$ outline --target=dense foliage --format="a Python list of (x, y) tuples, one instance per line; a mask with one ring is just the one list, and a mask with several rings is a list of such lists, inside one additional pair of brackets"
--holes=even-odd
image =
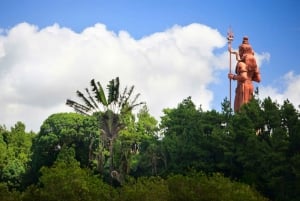
[[(135, 116), (131, 111), (124, 113), (118, 113), (118, 121), (124, 125), (114, 138), (113, 147), (103, 136), (101, 122), (105, 116), (105, 112), (95, 112), (90, 115), (86, 115), (75, 113), (58, 113), (50, 116), (42, 123), (39, 133), (26, 132), (24, 123), (19, 122), (9, 130), (4, 126), (0, 126), (0, 192), (1, 200), (46, 200), (88, 200), (168, 200), (172, 201), (183, 200), (258, 200), (291, 201), (300, 200), (300, 113), (287, 99), (281, 106), (270, 98), (262, 100), (256, 98), (242, 108), (239, 113), (233, 114), (226, 99), (222, 104), (222, 111), (203, 111), (200, 106), (198, 109), (189, 96), (174, 108), (166, 108), (160, 122), (150, 115), (146, 104), (139, 111)], [(112, 172), (111, 161), (112, 157), (114, 161)]]

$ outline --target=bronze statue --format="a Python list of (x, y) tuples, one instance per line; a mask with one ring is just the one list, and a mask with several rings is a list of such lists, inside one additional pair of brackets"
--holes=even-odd
[(252, 81), (259, 82), (261, 81), (261, 77), (260, 75), (259, 68), (257, 65), (256, 60), (254, 56), (254, 52), (250, 44), (249, 45), (248, 37), (243, 37), (243, 39), (242, 43), (239, 47), (239, 51), (238, 53), (231, 50), (231, 46), (229, 49), (230, 54), (235, 54), (236, 56), (237, 63), (235, 71), (236, 74), (232, 74), (231, 71), (228, 75), (229, 80), (236, 80), (237, 82), (236, 92), (235, 96), (234, 105), (234, 112), (238, 112), (241, 106), (244, 104), (249, 102), (253, 96), (253, 92), (254, 92)]

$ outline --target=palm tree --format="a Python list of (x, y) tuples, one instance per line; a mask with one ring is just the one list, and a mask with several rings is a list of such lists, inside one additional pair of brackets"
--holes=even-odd
[(93, 78), (90, 83), (91, 87), (91, 92), (87, 87), (85, 90), (85, 94), (77, 90), (77, 95), (83, 103), (81, 103), (68, 99), (67, 98), (66, 104), (74, 109), (75, 111), (84, 115), (89, 115), (100, 114), (99, 123), (100, 129), (105, 141), (108, 141), (108, 146), (110, 154), (110, 175), (114, 171), (113, 150), (115, 139), (117, 138), (120, 131), (125, 128), (125, 124), (123, 123), (122, 118), (125, 114), (129, 113), (137, 106), (145, 103), (137, 101), (140, 95), (140, 94), (135, 95), (134, 98), (132, 98), (134, 86), (129, 87), (124, 89), (123, 93), (120, 93), (120, 85), (119, 78), (117, 77), (111, 80), (107, 86), (107, 91), (108, 93), (106, 97), (103, 88), (99, 81), (97, 83)]

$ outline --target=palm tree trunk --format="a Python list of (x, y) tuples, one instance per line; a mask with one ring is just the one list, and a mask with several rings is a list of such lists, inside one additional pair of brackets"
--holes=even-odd
[(113, 139), (109, 139), (109, 145), (110, 159), (110, 172), (111, 174), (114, 169), (114, 165), (113, 154)]

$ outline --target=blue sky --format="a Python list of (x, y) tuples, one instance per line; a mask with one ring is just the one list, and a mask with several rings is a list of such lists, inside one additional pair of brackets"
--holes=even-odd
[(237, 48), (243, 36), (247, 35), (259, 61), (262, 78), (262, 82), (258, 84), (261, 98), (269, 96), (279, 102), (288, 99), (297, 106), (300, 104), (300, 60), (296, 59), (300, 56), (300, 2), (296, 0), (274, 1), (255, 1), (174, 0), (121, 0), (117, 1), (87, 0), (83, 1), (75, 0), (1, 0), (0, 6), (0, 124), (11, 126), (18, 121), (24, 122), (29, 130), (38, 131), (40, 125), (50, 114), (71, 110), (64, 105), (65, 99), (70, 98), (76, 99), (74, 91), (87, 87), (90, 79), (95, 78), (104, 84), (115, 76), (119, 76), (123, 85), (136, 85), (136, 91), (142, 94), (141, 98), (146, 101), (151, 113), (159, 119), (163, 108), (174, 107), (185, 98), (190, 95), (196, 104), (206, 109), (220, 109), (220, 103), (228, 94), (228, 56), (226, 42), (227, 29), (231, 26), (235, 35), (232, 47)]

